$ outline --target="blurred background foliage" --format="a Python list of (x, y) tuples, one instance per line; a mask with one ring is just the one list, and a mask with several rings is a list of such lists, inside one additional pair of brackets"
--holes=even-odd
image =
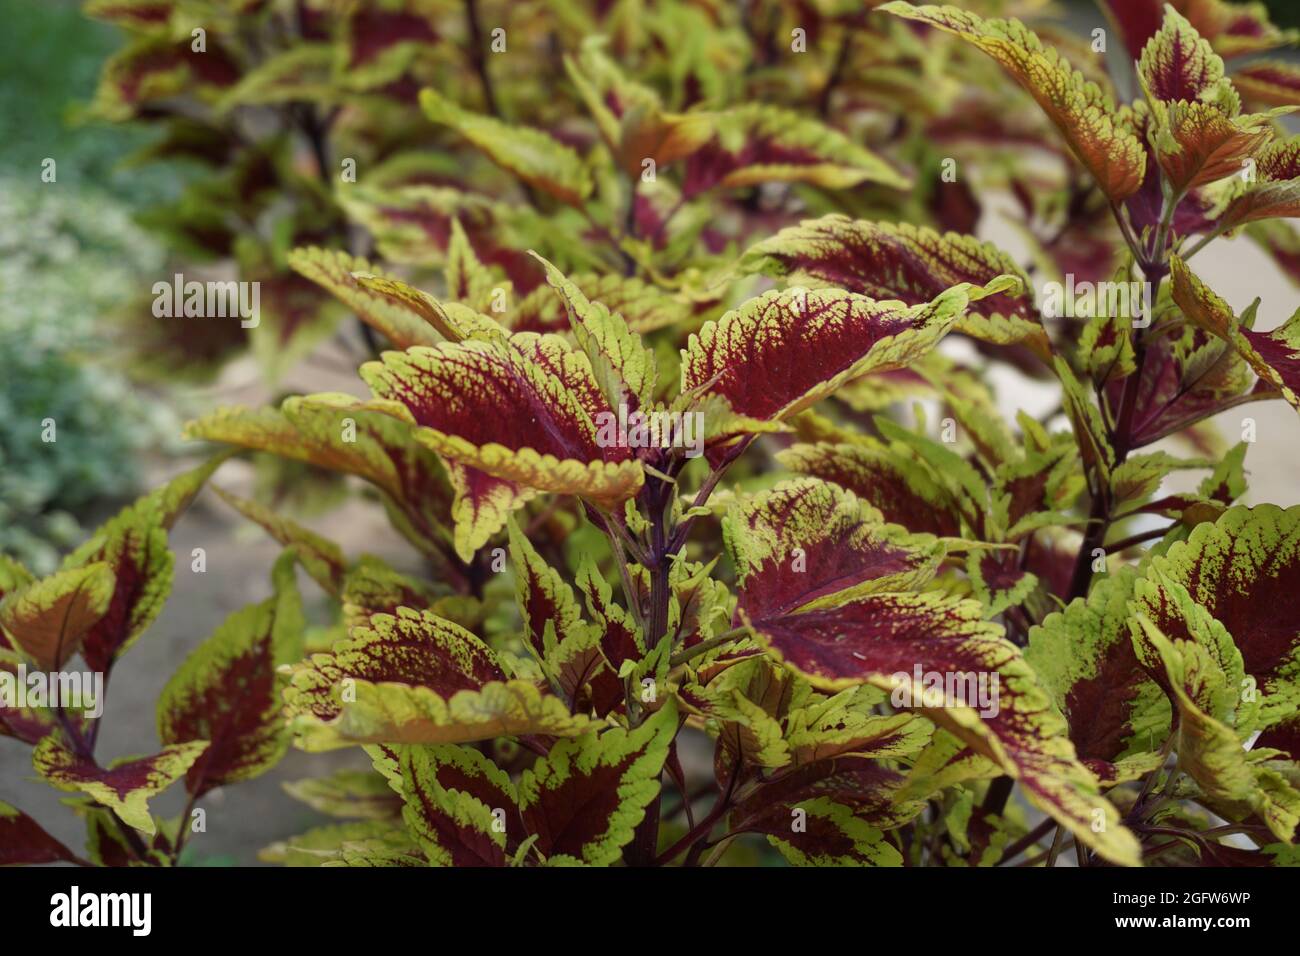
[[(5, 81), (0, 86), (0, 551), (14, 555), (38, 573), (52, 569), (58, 549), (80, 539), (82, 521), (138, 490), (141, 452), (165, 446), (177, 423), (164, 404), (139, 393), (111, 358), (116, 342), (106, 317), (163, 265), (163, 250), (132, 219), (135, 209), (180, 190), (182, 171), (176, 166), (153, 166), (147, 176), (122, 168), (120, 160), (153, 137), (150, 133), (129, 127), (77, 123), (78, 107), (93, 95), (103, 60), (121, 43), (120, 30), (85, 18), (76, 3), (0, 0), (0, 62), (5, 62)], [(57, 185), (41, 181), (42, 160), (55, 158)], [(57, 442), (42, 442), (42, 420), (55, 419)]]

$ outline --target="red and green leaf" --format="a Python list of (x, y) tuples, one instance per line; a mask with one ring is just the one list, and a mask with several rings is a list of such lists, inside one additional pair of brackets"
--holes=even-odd
[(1019, 286), (1014, 276), (1001, 276), (979, 288), (961, 284), (920, 305), (908, 307), (844, 291), (791, 289), (769, 292), (706, 324), (683, 351), (682, 392), (697, 396), (721, 396), (735, 414), (758, 420), (786, 419), (830, 394), (847, 382), (868, 372), (902, 367), (925, 355), (966, 313), (972, 301)]
[(975, 337), (997, 342), (1024, 342), (1046, 359), (1051, 348), (1039, 320), (1027, 279), (1013, 259), (990, 244), (971, 237), (909, 225), (869, 222), (835, 214), (787, 228), (750, 248), (739, 260), (738, 269), (783, 278), (789, 283), (836, 287), (881, 300), (899, 299), (910, 305), (924, 304), (960, 282), (981, 286), (1008, 274), (1021, 280), (1021, 289), (973, 301), (956, 328)]
[(1061, 612), (1053, 613), (1030, 631), (1025, 657), (1067, 721), (1071, 739), (1081, 761), (1104, 782), (1116, 782), (1120, 775), (1115, 764), (1135, 755), (1159, 750), (1170, 729), (1170, 709), (1164, 693), (1142, 668), (1134, 650), (1127, 621), (1127, 603), (1132, 593), (1135, 574), (1128, 568), (1095, 584), (1086, 598), (1076, 599)]
[(570, 714), (562, 701), (524, 680), (509, 680), (496, 654), (469, 631), (428, 611), (399, 608), (396, 615), (373, 615), (366, 626), (354, 627), (349, 638), (336, 644), (330, 653), (315, 655), (293, 667), (285, 700), (298, 747), (308, 750), (325, 750), (357, 743), (457, 743), (538, 733), (559, 736), (581, 733), (590, 721)]
[(52, 672), (61, 670), (65, 663), (80, 650), (83, 639), (103, 617), (114, 594), (114, 575), (107, 565), (101, 562), (60, 572), (11, 591), (0, 602), (0, 631), (8, 641), (43, 671)]
[(1240, 653), (1243, 670), (1262, 694), (1259, 720), (1266, 729), (1255, 746), (1278, 748), (1296, 758), (1300, 753), (1300, 699), (1296, 679), (1300, 671), (1300, 523), (1300, 508), (1282, 509), (1272, 506), (1230, 508), (1213, 523), (1199, 524), (1188, 539), (1152, 561), (1149, 575), (1159, 585), (1143, 590), (1141, 610), (1167, 639), (1178, 641), (1195, 637), (1184, 601), (1189, 601), (1221, 624)]
[(1077, 71), (1054, 50), (1048, 47), (1018, 20), (984, 20), (974, 14), (949, 6), (915, 6), (902, 2), (892, 2), (877, 8), (957, 35), (994, 58), (1032, 96), (1060, 132), (1075, 155), (1112, 201), (1121, 201), (1136, 192), (1142, 184), (1146, 167), (1146, 149), (1117, 109), (1108, 93)]
[(156, 825), (147, 802), (183, 777), (208, 746), (207, 741), (196, 741), (166, 746), (154, 756), (116, 760), (107, 768), (99, 766), (92, 758), (80, 754), (70, 747), (62, 734), (54, 733), (42, 740), (33, 751), (33, 766), (42, 778), (57, 789), (82, 792), (115, 812), (126, 824), (150, 834), (155, 833)]
[(199, 740), (210, 742), (206, 750), (187, 773), (187, 788), (195, 798), (214, 788), (257, 777), (276, 764), (288, 747), (289, 735), (282, 716), (282, 693), (288, 679), (278, 671), (301, 658), (304, 623), (300, 598), (294, 579), (293, 553), (283, 555), (272, 572), (275, 594), (265, 601), (234, 613), (186, 659), (164, 688), (157, 705), (159, 737), (165, 746)]
[(528, 831), (538, 837), (535, 847), (550, 862), (574, 862), (594, 866), (607, 866), (620, 859), (622, 849), (631, 840), (651, 801), (659, 795), (659, 780), (670, 744), (678, 729), (676, 708), (670, 698), (658, 712), (632, 731), (618, 728), (557, 742), (545, 757), (525, 771), (518, 785), (519, 809)]
[(1172, 294), (1175, 302), (1190, 321), (1228, 343), (1249, 364), (1263, 383), (1275, 389), (1293, 406), (1300, 409), (1300, 310), (1278, 328), (1268, 333), (1255, 332), (1250, 327), (1253, 321), (1253, 307), (1240, 319), (1225, 302), (1188, 269), (1176, 255), (1171, 261)]
[(508, 775), (474, 748), (446, 745), (440, 746), (408, 746), (400, 749), (400, 778), (404, 821), (433, 866), (505, 866), (525, 835), (516, 804), (515, 788)]
[(829, 189), (843, 189), (869, 182), (905, 190), (910, 184), (909, 180), (878, 156), (831, 127), (800, 114), (771, 105), (753, 103), (711, 115), (712, 137), (687, 156), (682, 191), (687, 199), (714, 188), (726, 189), (772, 182), (807, 183)]
[[(601, 447), (595, 420), (599, 414), (612, 414), (585, 355), (570, 349), (558, 338), (523, 333), (512, 336), (508, 343), (467, 341), (385, 354), (382, 361), (363, 365), (362, 376), (391, 413), (415, 426), (416, 441), (467, 468), (457, 489), (460, 501), (470, 500), (478, 510), (480, 497), (517, 507), (520, 502), (503, 500), (521, 488), (580, 495), (604, 505), (618, 504), (635, 494), (643, 482), (643, 472), (627, 447)], [(475, 473), (491, 477), (492, 483), (479, 482)]]

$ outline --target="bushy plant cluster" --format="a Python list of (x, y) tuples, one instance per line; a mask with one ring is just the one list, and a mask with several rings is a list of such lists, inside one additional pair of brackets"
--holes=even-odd
[[(33, 767), (52, 786), (78, 793), (91, 836), (83, 859), (13, 808), (0, 815), (5, 862), (175, 863), (209, 792), (267, 772), (286, 751), (362, 747), (373, 768), (289, 784), (291, 794), (340, 821), (268, 848), (266, 858), (296, 865), (711, 865), (743, 861), (763, 846), (795, 865), (951, 866), (1038, 865), (1291, 865), (1300, 811), (1300, 508), (1244, 504), (1246, 455), (1259, 436), (1250, 403), (1300, 400), (1300, 315), (1264, 332), (1199, 278), (1197, 257), (1223, 236), (1249, 235), (1294, 271), (1300, 145), (1279, 123), (1300, 96), (1300, 71), (1277, 59), (1239, 59), (1292, 42), (1251, 4), (1114, 2), (1089, 39), (1033, 19), (1036, 4), (642, 3), (452, 3), (418, 0), (94, 3), (136, 37), (106, 68), (97, 109), (166, 125), (165, 148), (204, 155), (214, 169), (162, 223), (194, 249), (233, 260), (270, 305), (250, 344), (278, 368), (351, 313), (381, 347), (349, 391), (292, 395), (275, 407), (221, 407), (189, 423), (186, 435), (225, 451), (123, 511), (46, 578), (0, 564), (0, 660), (9, 673), (62, 671), (76, 655), (105, 678), (157, 614), (175, 573), (166, 533), (227, 454), (270, 453), (364, 483), (422, 564), (417, 574), (353, 553), (257, 501), (221, 495), (283, 545), (270, 598), (235, 612), (174, 674), (158, 703), (159, 753), (114, 763), (96, 755), (97, 720), (74, 708), (36, 703), (0, 712), (3, 730), (33, 745)], [(1060, 411), (1004, 417), (990, 382), (1008, 368), (1056, 388)], [(992, 195), (1004, 197), (1030, 251), (1028, 266), (972, 233)], [(206, 361), (246, 345), (237, 321), (168, 319), (222, 347), (182, 349)], [(295, 567), (329, 598), (335, 617), (324, 633), (305, 628)], [(181, 818), (156, 819), (147, 800), (175, 783), (190, 796)], [(1197, 471), (1194, 491), (1172, 492), (1167, 477)]]

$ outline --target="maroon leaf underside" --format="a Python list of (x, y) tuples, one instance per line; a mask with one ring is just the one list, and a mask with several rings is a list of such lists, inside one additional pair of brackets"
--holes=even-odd
[(27, 865), (38, 865), (62, 862), (78, 862), (74, 853), (42, 828), (34, 819), (21, 811), (14, 810), (14, 816), (6, 815), (6, 809), (0, 806), (0, 866)]

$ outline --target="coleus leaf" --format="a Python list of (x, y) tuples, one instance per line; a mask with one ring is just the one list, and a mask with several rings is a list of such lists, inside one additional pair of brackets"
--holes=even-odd
[(1282, 31), (1269, 21), (1267, 8), (1261, 4), (1238, 4), (1216, 0), (1104, 0), (1105, 7), (1119, 27), (1132, 58), (1136, 60), (1152, 36), (1160, 29), (1166, 9), (1170, 7), (1189, 19), (1198, 34), (1211, 41), (1216, 51), (1225, 57), (1234, 57), (1246, 53), (1263, 51), (1294, 41), (1294, 31)]
[(986, 608), (985, 615), (991, 619), (1013, 607), (1018, 607), (1025, 602), (1038, 586), (1037, 578), (1031, 573), (1019, 567), (1019, 555), (1013, 551), (1010, 556), (998, 551), (972, 551), (967, 557), (967, 572), (975, 595)]
[(82, 641), (81, 654), (92, 671), (105, 671), (140, 636), (160, 612), (172, 585), (173, 557), (167, 546), (167, 532), (226, 456), (219, 455), (139, 499), (98, 529), (93, 536), (64, 560), (62, 570), (71, 570), (104, 563), (114, 575), (114, 589), (107, 611), (90, 628)]
[(340, 42), (336, 44), (335, 70), (351, 89), (370, 90), (398, 81), (420, 54), (439, 49), (438, 23), (440, 4), (409, 0), (395, 3), (370, 1), (351, 6), (344, 14)]
[(1267, 219), (1300, 217), (1300, 136), (1270, 143), (1258, 156), (1252, 177), (1247, 177), (1248, 169), (1242, 169), (1243, 178), (1249, 183), (1232, 198), (1214, 226), (1215, 230), (1224, 231), (1249, 223)]
[(1170, 102), (1182, 101), (1191, 102), (1203, 99), (1215, 100), (1224, 93), (1225, 71), (1223, 61), (1214, 51), (1210, 43), (1200, 35), (1187, 19), (1169, 6), (1165, 12), (1162, 26), (1143, 47), (1138, 64), (1139, 77), (1147, 94), (1158, 100)]
[(1067, 144), (1109, 198), (1117, 203), (1136, 192), (1143, 182), (1146, 166), (1146, 149), (1104, 91), (1073, 68), (1054, 50), (1044, 46), (1040, 39), (1018, 20), (983, 20), (977, 15), (949, 6), (915, 6), (902, 2), (889, 2), (878, 9), (950, 32), (975, 45), (1001, 64), (1037, 102), (1065, 138)]
[(1031, 630), (1024, 656), (1068, 723), (1070, 737), (1081, 761), (1104, 782), (1115, 782), (1119, 775), (1115, 764), (1128, 756), (1157, 750), (1169, 732), (1171, 715), (1167, 697), (1141, 668), (1130, 636), (1127, 605), (1136, 575), (1131, 568), (1100, 578), (1087, 597), (1074, 600), (1064, 611), (1052, 613)]
[(1116, 454), (1110, 443), (1108, 432), (1098, 407), (1065, 360), (1059, 357), (1054, 360), (1054, 369), (1062, 386), (1062, 398), (1064, 409), (1070, 420), (1082, 459), (1094, 470), (1102, 482), (1109, 483), (1116, 463)]
[(801, 765), (847, 754), (877, 758), (905, 757), (920, 751), (930, 740), (935, 728), (927, 719), (913, 713), (879, 714), (874, 709), (885, 700), (885, 694), (877, 688), (862, 685), (792, 710), (786, 719), (785, 739), (790, 749), (792, 762)]
[(746, 658), (728, 660), (724, 658), (713, 668), (707, 662), (692, 669), (691, 679), (679, 686), (677, 696), (688, 709), (704, 718), (706, 731), (716, 736), (714, 765), (720, 788), (732, 790), (756, 773), (786, 766), (792, 761), (790, 747), (785, 738), (784, 721), (793, 709), (812, 695), (809, 686), (789, 671), (759, 655)]
[(507, 293), (511, 285), (508, 281), (503, 285), (497, 278), (493, 271), (479, 259), (459, 219), (453, 219), (451, 223), (451, 234), (448, 244), (446, 265), (444, 271), (447, 298), (479, 311), (486, 311), (490, 306), (495, 288)]
[(1279, 748), (1296, 758), (1300, 749), (1300, 695), (1295, 676), (1300, 672), (1300, 615), (1295, 607), (1300, 594), (1300, 508), (1281, 509), (1274, 506), (1231, 507), (1213, 523), (1199, 524), (1185, 542), (1175, 543), (1166, 554), (1153, 558), (1148, 574), (1157, 586), (1144, 588), (1140, 609), (1168, 640), (1185, 640), (1193, 636), (1179, 597), (1197, 605), (1220, 623), (1240, 651), (1244, 672), (1263, 693), (1259, 721), (1267, 728), (1255, 746)]
[(33, 583), (36, 579), (32, 573), (16, 560), (0, 553), (0, 601), (10, 593), (21, 589)]
[(1253, 321), (1254, 307), (1239, 319), (1228, 304), (1191, 272), (1180, 258), (1171, 257), (1171, 287), (1174, 301), (1191, 322), (1222, 339), (1240, 354), (1264, 383), (1277, 389), (1292, 406), (1300, 410), (1300, 310), (1277, 329), (1267, 333), (1254, 332), (1249, 326)]
[(1232, 76), (1233, 85), (1245, 99), (1253, 103), (1271, 107), (1300, 105), (1300, 68), (1286, 61), (1270, 59), (1254, 60), (1236, 69)]
[(730, 817), (732, 832), (761, 832), (792, 865), (816, 865), (899, 866), (903, 860), (897, 849), (883, 837), (882, 828), (898, 826), (921, 811), (924, 801), (898, 799), (903, 776), (879, 761), (853, 756), (844, 756), (819, 761), (784, 772), (737, 804)]
[(241, 106), (267, 106), (302, 101), (330, 104), (339, 97), (331, 77), (336, 53), (333, 44), (299, 41), (293, 47), (273, 53), (240, 76), (239, 80), (224, 91), (213, 107), (219, 115)]
[(82, 654), (93, 670), (103, 670), (141, 634), (159, 613), (171, 586), (173, 557), (167, 549), (167, 535), (156, 509), (143, 498), (100, 528), (93, 537), (64, 561), (64, 570), (74, 570), (92, 565), (106, 565), (113, 574), (115, 587), (108, 610), (90, 628), (83, 641)]
[(74, 853), (42, 828), (32, 817), (8, 803), (0, 802), (0, 866), (41, 865), (62, 862), (76, 863), (80, 861)]
[(0, 603), (0, 632), (43, 671), (57, 672), (80, 648), (84, 638), (107, 611), (114, 592), (115, 578), (107, 564), (99, 562), (56, 573), (9, 592)]
[[(1189, 421), (1199, 421), (1212, 415), (1219, 409), (1239, 400), (1255, 380), (1250, 368), (1234, 349), (1199, 327), (1185, 325), (1182, 331), (1147, 339), (1144, 371), (1135, 403), (1131, 427), (1132, 447), (1141, 447), (1182, 428)], [(1122, 403), (1123, 381), (1113, 380), (1103, 388), (1111, 409), (1118, 409)], [(1260, 398), (1272, 397), (1271, 393), (1259, 393)]]
[(1197, 781), (1211, 801), (1229, 806), (1241, 805), (1258, 814), (1279, 839), (1290, 842), (1300, 821), (1300, 793), (1271, 771), (1249, 762), (1237, 733), (1226, 722), (1220, 707), (1221, 701), (1238, 693), (1216, 660), (1213, 650), (1195, 634), (1192, 640), (1170, 640), (1147, 618), (1139, 613), (1137, 620), (1143, 642), (1156, 651), (1179, 714), (1174, 746), (1179, 758), (1178, 766)]
[(517, 228), (528, 214), (515, 207), (480, 194), (454, 188), (418, 184), (387, 186), (357, 183), (338, 198), (349, 218), (367, 227), (374, 236), (378, 252), (387, 262), (436, 267), (445, 266), (453, 220), (460, 221), (480, 257), (505, 269), (517, 292), (524, 293), (539, 281), (534, 263), (519, 247)]
[(513, 521), (509, 527), (510, 556), (516, 575), (516, 598), (525, 627), (525, 636), (547, 676), (575, 708), (586, 686), (603, 674), (616, 685), (612, 690), (616, 699), (622, 696), (622, 686), (605, 667), (600, 648), (601, 631), (582, 620), (581, 611), (573, 590), (557, 571), (549, 566)]
[[(0, 709), (0, 736), (12, 737), (32, 746), (58, 728), (57, 714), (46, 706), (32, 706), (29, 698), (27, 707), (14, 706), (15, 702)], [(16, 688), (20, 672), (19, 667), (25, 664), (25, 658), (18, 650), (11, 650), (3, 643), (5, 639), (4, 632), (0, 629), (0, 674), (12, 679)]]
[[(355, 273), (352, 278), (361, 288), (411, 312), (423, 320), (437, 332), (438, 338), (433, 344), (443, 340), (454, 342), (471, 339), (499, 342), (506, 341), (506, 332), (492, 319), (466, 305), (450, 302), (440, 302), (429, 294), (399, 279), (380, 274)], [(457, 256), (454, 239), (449, 246), (448, 282), (458, 281), (455, 275)], [(462, 235), (458, 221), (453, 222), (453, 235)]]
[(510, 494), (514, 485), (537, 490), (579, 495), (610, 507), (632, 497), (643, 483), (643, 471), (628, 447), (602, 447), (595, 421), (600, 414), (613, 414), (583, 353), (574, 351), (557, 338), (519, 332), (507, 342), (465, 341), (383, 355), (383, 361), (365, 364), (361, 376), (384, 403), (379, 407), (416, 426), (415, 438), (439, 454), (508, 485), (482, 489), (467, 479), (457, 488), (461, 501), (476, 493)]
[(377, 487), (386, 497), (392, 512), (401, 516), (398, 526), (415, 545), (435, 560), (443, 555), (453, 494), (446, 469), (436, 455), (415, 441), (411, 425), (368, 409), (354, 397), (334, 392), (286, 399), (279, 411), (269, 409), (223, 408), (185, 425), (187, 437), (223, 442), (308, 463), (332, 471), (355, 475)]
[(194, 798), (220, 786), (255, 778), (275, 765), (289, 746), (289, 734), (282, 716), (282, 691), (288, 679), (278, 670), (300, 660), (305, 623), (294, 575), (294, 555), (287, 551), (276, 563), (272, 573), (275, 594), (267, 600), (235, 612), (189, 656), (165, 686), (157, 704), (158, 736), (165, 746), (205, 740), (210, 744), (187, 773), (187, 788)]
[(767, 833), (770, 842), (788, 862), (795, 866), (902, 866), (902, 857), (898, 850), (885, 839), (882, 832), (856, 816), (851, 808), (824, 797), (815, 797), (788, 808), (789, 821), (785, 830), (775, 828)]
[(425, 115), (433, 122), (448, 126), (457, 131), (498, 165), (530, 185), (543, 191), (568, 204), (579, 205), (592, 191), (592, 182), (590, 173), (576, 152), (541, 131), (511, 126), (491, 117), (469, 113), (429, 88), (421, 92), (420, 103)]
[(151, 32), (162, 26), (167, 25), (176, 5), (176, 0), (90, 0), (82, 6), (82, 12), (88, 17), (117, 25), (125, 29)]
[[(652, 283), (617, 273), (575, 273), (566, 277), (587, 299), (601, 304), (611, 312), (622, 316), (630, 330), (639, 334), (644, 334), (682, 322), (692, 314), (692, 305), (680, 297), (667, 295)], [(537, 288), (511, 309), (503, 319), (512, 331), (567, 332), (571, 329), (567, 305), (547, 284)]]
[(714, 137), (687, 157), (681, 195), (688, 199), (714, 188), (733, 188), (769, 182), (802, 182), (830, 189), (842, 189), (868, 182), (905, 190), (911, 182), (878, 156), (829, 126), (792, 111), (766, 104), (751, 103), (711, 115)]
[[(1004, 639), (998, 626), (981, 620), (984, 611), (977, 601), (956, 601), (931, 594), (879, 593), (839, 606), (753, 622), (755, 631), (773, 651), (817, 686), (832, 690), (867, 682), (890, 691), (903, 686), (925, 715), (956, 734), (1022, 784), (1029, 799), (1109, 860), (1135, 866), (1141, 857), (1136, 839), (1121, 825), (1116, 810), (1097, 794), (1097, 779), (1079, 762), (1067, 735), (1067, 727), (1016, 648)], [(998, 675), (1000, 699), (995, 712), (982, 716), (970, 705), (945, 703), (941, 694), (927, 706), (923, 681), (914, 680), (915, 667), (925, 673)], [(747, 596), (741, 591), (742, 611)]]
[(658, 168), (680, 160), (702, 147), (715, 133), (710, 115), (702, 112), (680, 114), (666, 111), (656, 91), (627, 78), (603, 51), (604, 38), (592, 36), (584, 40), (579, 57), (565, 56), (565, 68), (597, 125), (601, 135), (626, 174), (640, 176), (644, 160), (652, 159)]
[(104, 65), (92, 105), (94, 114), (110, 121), (124, 121), (136, 115), (152, 101), (192, 91), (201, 101), (213, 102), (240, 78), (239, 68), (226, 51), (213, 41), (203, 52), (193, 51), (189, 42), (177, 42), (164, 33), (151, 33), (137, 38), (113, 55)]
[(941, 234), (933, 230), (904, 223), (894, 224), (855, 220), (835, 213), (788, 228), (748, 249), (737, 263), (739, 271), (786, 278), (788, 283), (833, 286), (878, 299), (899, 299), (912, 306), (927, 302), (958, 283), (984, 284), (1007, 275), (1020, 279), (1020, 288), (972, 302), (957, 328), (976, 337), (996, 341), (1023, 341), (1046, 360), (1052, 350), (1036, 311), (1026, 276), (1010, 257), (987, 242), (954, 233)]
[(399, 608), (396, 615), (375, 615), (327, 654), (317, 654), (293, 667), (285, 699), (298, 746), (307, 750), (325, 750), (357, 743), (460, 743), (497, 737), (540, 733), (557, 736), (581, 733), (589, 722), (585, 717), (571, 715), (560, 699), (544, 694), (528, 681), (508, 680), (495, 653), (469, 631), (428, 611)]
[(628, 403), (634, 409), (650, 405), (653, 401), (658, 372), (655, 354), (644, 346), (640, 336), (629, 328), (622, 316), (612, 312), (603, 304), (589, 300), (579, 287), (568, 279), (550, 263), (538, 257), (546, 272), (548, 282), (566, 303), (572, 329), (579, 346), (590, 361), (597, 384), (612, 409)]
[(1189, 22), (1174, 9), (1167, 8), (1162, 28), (1147, 43), (1137, 68), (1150, 111), (1150, 140), (1156, 158), (1176, 195), (1241, 171), (1243, 160), (1251, 156), (1272, 137), (1271, 131), (1265, 124), (1266, 114), (1240, 116), (1240, 98), (1225, 76), (1223, 62)]
[(354, 274), (385, 276), (367, 261), (338, 250), (305, 247), (292, 250), (287, 256), (287, 263), (294, 271), (316, 283), (346, 304), (366, 323), (380, 332), (398, 348), (436, 344), (442, 338), (422, 315), (411, 309), (402, 307), (387, 297), (368, 290), (357, 281)]
[(444, 744), (440, 746), (408, 746), (400, 748), (400, 780), (404, 821), (433, 866), (504, 866), (524, 835), (513, 785), (509, 776), (476, 749)]
[(739, 610), (756, 622), (801, 609), (812, 609), (871, 593), (917, 587), (934, 575), (944, 548), (929, 536), (910, 537), (882, 523), (879, 512), (839, 486), (808, 477), (782, 482), (769, 491), (737, 502), (723, 519), (723, 539), (734, 563), (744, 598)]
[[(759, 513), (736, 559), (740, 589), (737, 614), (774, 654), (820, 689), (839, 690), (867, 682), (887, 690), (903, 687), (924, 714), (953, 732), (1022, 783), (1031, 800), (1108, 858), (1133, 865), (1141, 858), (1135, 837), (1120, 825), (1115, 809), (1096, 794), (1096, 778), (1078, 762), (1066, 725), (1017, 649), (1002, 637), (1000, 626), (983, 621), (980, 603), (954, 600), (932, 593), (911, 594), (855, 586), (851, 577), (841, 581), (839, 567), (808, 564), (813, 573), (792, 575), (778, 563), (759, 563), (772, 554), (784, 558), (798, 542), (818, 532), (797, 518), (797, 512), (770, 507)], [(927, 705), (924, 685), (912, 673), (917, 670), (942, 674), (994, 675), (1000, 689), (999, 704), (979, 713), (971, 700)], [(735, 530), (725, 536), (730, 550), (737, 551)], [(1093, 829), (1094, 810), (1105, 823), (1100, 833)], [(782, 501), (782, 485), (770, 497), (770, 505)], [(764, 547), (754, 543), (765, 539), (778, 543)]]
[(400, 816), (403, 802), (383, 776), (375, 772), (344, 769), (325, 777), (313, 777), (284, 783), (283, 788), (287, 794), (318, 812), (328, 816), (346, 819), (365, 819), (390, 820)]
[(1262, 149), (1272, 137), (1268, 114), (1238, 115), (1233, 111), (1202, 101), (1162, 103), (1154, 100), (1152, 124), (1155, 155), (1170, 185), (1177, 195), (1242, 172), (1244, 162)]
[(261, 861), (295, 867), (332, 866), (427, 866), (428, 862), (405, 826), (388, 820), (363, 820), (315, 828), (281, 843), (272, 844), (258, 854)]
[(593, 866), (607, 866), (618, 860), (645, 814), (645, 808), (660, 792), (659, 778), (678, 724), (675, 702), (670, 697), (655, 714), (631, 731), (618, 728), (557, 742), (546, 755), (525, 772), (518, 783), (519, 810), (529, 832), (538, 836), (536, 847), (550, 862), (574, 861)]
[(932, 479), (924, 465), (903, 457), (884, 447), (872, 447), (862, 444), (819, 442), (815, 444), (796, 444), (777, 453), (777, 461), (789, 470), (838, 484), (879, 510), (886, 521), (900, 525), (915, 533), (928, 533), (943, 537), (955, 537), (961, 534), (962, 522), (961, 511), (947, 490)]
[(1002, 276), (979, 288), (963, 284), (947, 290), (928, 303), (906, 308), (897, 302), (880, 302), (854, 293), (831, 289), (771, 291), (751, 300), (691, 336), (682, 361), (682, 393), (722, 396), (736, 414), (759, 420), (787, 418), (829, 395), (849, 380), (872, 371), (903, 367), (928, 352), (958, 321), (973, 300), (1018, 287), (1015, 276)]
[(911, 768), (898, 791), (899, 800), (921, 800), (957, 785), (992, 779), (1003, 775), (998, 766), (959, 737), (940, 727), (936, 729), (929, 745), (913, 760)]
[(166, 746), (155, 756), (116, 760), (107, 768), (100, 767), (91, 757), (81, 755), (71, 749), (63, 735), (56, 732), (43, 739), (32, 752), (33, 766), (42, 778), (56, 788), (65, 791), (80, 791), (112, 810), (128, 825), (150, 834), (155, 832), (156, 824), (148, 808), (148, 801), (183, 777), (208, 746), (204, 740)]
[(601, 651), (610, 667), (616, 674), (625, 662), (640, 660), (647, 652), (642, 630), (631, 613), (613, 600), (613, 589), (588, 554), (578, 568), (576, 583), (583, 594), (590, 616), (601, 631), (600, 640)]

